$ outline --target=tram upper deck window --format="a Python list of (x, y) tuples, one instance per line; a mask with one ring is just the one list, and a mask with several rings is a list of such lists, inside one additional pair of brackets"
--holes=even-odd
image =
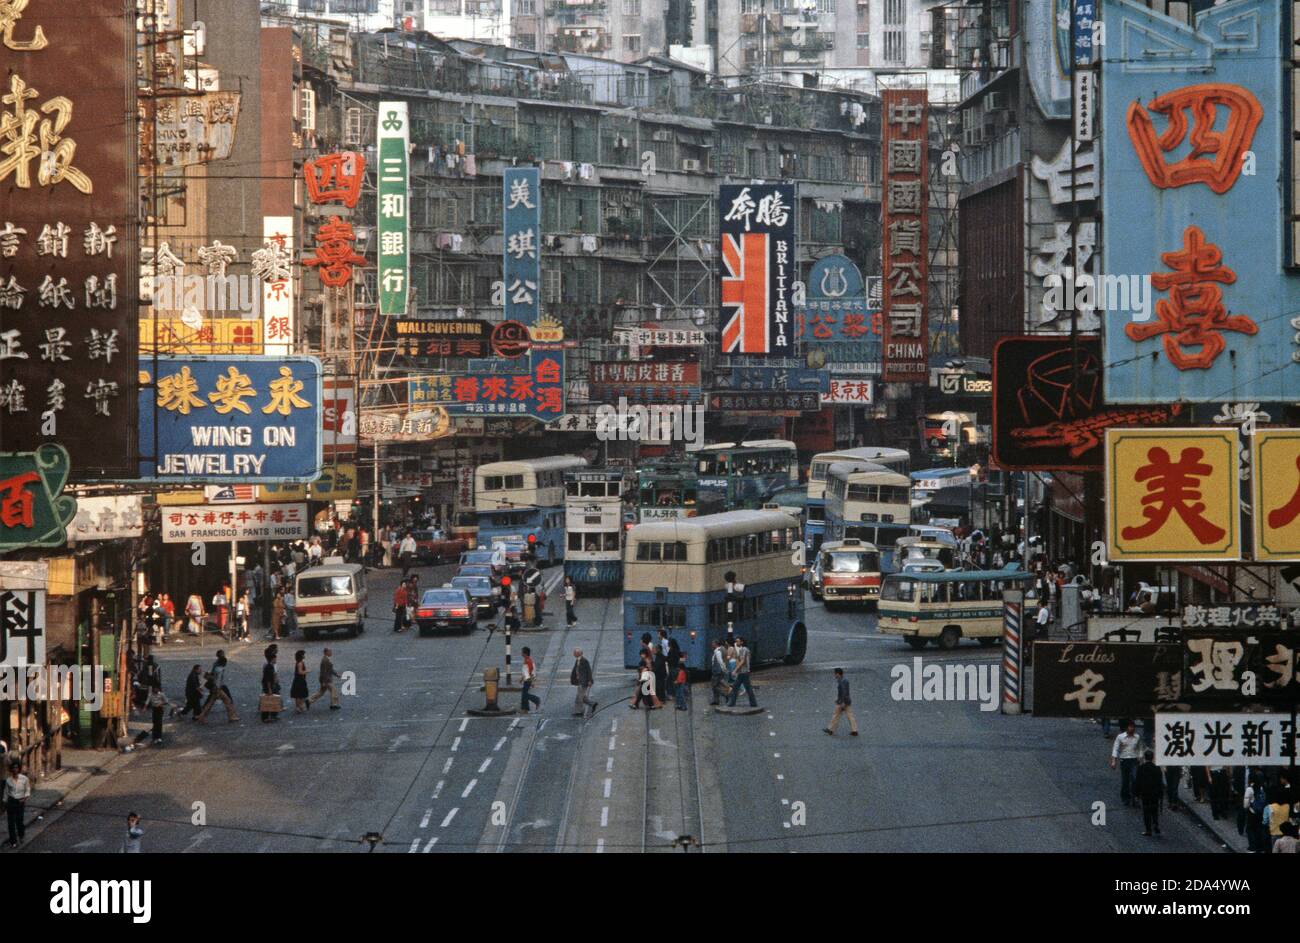
[(616, 551), (620, 549), (620, 534), (617, 532), (607, 532), (603, 534), (603, 549), (606, 551)]
[(636, 560), (641, 561), (655, 562), (659, 561), (682, 562), (687, 561), (687, 547), (685, 542), (672, 542), (642, 541), (637, 545)]

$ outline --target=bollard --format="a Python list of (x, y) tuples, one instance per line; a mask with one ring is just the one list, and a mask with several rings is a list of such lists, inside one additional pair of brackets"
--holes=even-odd
[(1022, 713), (1021, 672), (1023, 659), (1022, 636), (1023, 590), (1004, 590), (1003, 595), (1004, 635), (1004, 650), (1002, 666), (1002, 714), (1017, 715)]
[(498, 668), (493, 667), (484, 669), (483, 676), (483, 685), (481, 689), (485, 694), (485, 707), (478, 709), (470, 708), (465, 712), (471, 716), (508, 716), (517, 713), (515, 708), (502, 709), (499, 703), (499, 696), (502, 689), (499, 683), (500, 673)]

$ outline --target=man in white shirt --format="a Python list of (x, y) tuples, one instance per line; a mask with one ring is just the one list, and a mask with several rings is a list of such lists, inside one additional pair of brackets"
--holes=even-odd
[(1141, 738), (1137, 735), (1135, 723), (1131, 720), (1126, 723), (1124, 732), (1118, 735), (1114, 742), (1110, 764), (1112, 769), (1119, 767), (1121, 776), (1121, 801), (1127, 806), (1134, 805), (1133, 787), (1136, 770), (1143, 748)]
[(414, 562), (415, 555), (417, 551), (417, 545), (412, 533), (408, 531), (400, 542), (399, 549), (399, 553), (402, 569), (402, 574), (405, 579)]
[(1050, 610), (1046, 600), (1041, 600), (1036, 616), (1036, 630), (1035, 637), (1039, 639), (1046, 639), (1050, 620)]
[(8, 774), (3, 782), (2, 796), (7, 818), (10, 847), (17, 848), (25, 838), (25, 804), (31, 793), (30, 779), (22, 772), (22, 765), (20, 760), (15, 759), (10, 762)]

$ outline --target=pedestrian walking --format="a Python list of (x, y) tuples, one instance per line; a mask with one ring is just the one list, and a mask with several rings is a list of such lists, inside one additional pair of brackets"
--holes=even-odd
[[(278, 646), (273, 644), (265, 648), (264, 655), (266, 662), (263, 668), (261, 685), (263, 697), (279, 695), (280, 689), (276, 669), (276, 662), (278, 655)], [(266, 723), (278, 718), (278, 711), (261, 709), (261, 721)], [(270, 706), (269, 702), (263, 701), (259, 706), (263, 708)]]
[(127, 817), (127, 831), (121, 849), (122, 853), (142, 853), (142, 840), (144, 836), (144, 831), (140, 824), (140, 816), (132, 810)]
[(1134, 802), (1132, 787), (1134, 777), (1142, 751), (1142, 740), (1137, 736), (1135, 723), (1130, 719), (1125, 726), (1124, 732), (1118, 735), (1114, 741), (1110, 763), (1112, 769), (1119, 767), (1121, 779), (1121, 800), (1125, 806), (1132, 806)]
[(541, 707), (541, 702), (540, 698), (531, 693), (530, 689), (536, 678), (535, 665), (531, 656), (531, 649), (525, 645), (522, 649), (523, 661), (523, 675), (521, 689), (521, 711), (525, 713), (530, 712), (529, 703), (535, 703), (540, 713)]
[(341, 680), (341, 676), (334, 668), (332, 661), (332, 652), (331, 648), (325, 648), (319, 666), (319, 684), (320, 690), (308, 700), (308, 705), (324, 696), (327, 690), (330, 696), (330, 710), (340, 710), (340, 701), (339, 694), (336, 684), (336, 679)]
[(1167, 806), (1170, 811), (1176, 811), (1181, 804), (1179, 793), (1182, 767), (1172, 765), (1165, 767), (1164, 774)]
[(284, 622), (285, 610), (284, 593), (282, 588), (278, 588), (275, 592), (272, 608), (271, 627), (271, 637), (277, 641), (282, 638), (284, 631)]
[(720, 639), (715, 639), (711, 642), (712, 652), (710, 662), (710, 676), (711, 706), (719, 706), (722, 698), (730, 693), (729, 687), (726, 683), (727, 666), (725, 649)]
[(671, 696), (672, 692), (668, 677), (667, 657), (668, 651), (667, 642), (668, 634), (665, 629), (659, 629), (658, 633), (659, 639), (653, 646), (653, 669), (655, 676), (657, 692), (663, 691), (664, 696)]
[(206, 680), (206, 686), (209, 693), (207, 701), (197, 719), (199, 723), (206, 723), (206, 717), (217, 701), (222, 701), (230, 723), (239, 722), (230, 691), (226, 683), (225, 674), (228, 662), (225, 650), (218, 650)]
[(234, 635), (241, 640), (247, 642), (251, 641), (250, 626), (250, 620), (253, 604), (249, 589), (245, 589), (237, 601), (235, 608), (235, 616)]
[(566, 609), (566, 615), (567, 623), (570, 627), (578, 621), (575, 614), (576, 592), (576, 588), (571, 577), (565, 575), (564, 582), (564, 598)]
[(189, 634), (198, 635), (202, 634), (206, 614), (201, 597), (196, 593), (189, 595), (185, 608), (186, 621), (185, 629)]
[(152, 744), (157, 747), (163, 743), (163, 730), (164, 712), (169, 702), (160, 687), (154, 686), (150, 691), (148, 702), (152, 718)]
[(294, 702), (295, 713), (305, 713), (309, 708), (309, 691), (307, 677), (308, 672), (305, 660), (305, 650), (297, 650), (295, 654), (294, 676), (291, 685), (290, 695)]
[(185, 693), (186, 703), (179, 715), (183, 716), (190, 714), (192, 720), (197, 721), (203, 708), (203, 672), (200, 664), (195, 664), (186, 679)]
[(31, 794), (30, 780), (22, 771), (22, 760), (15, 758), (8, 763), (8, 773), (4, 781), (2, 790), (8, 828), (9, 846), (15, 849), (21, 845), (25, 837), (25, 805)]
[(1268, 803), (1262, 777), (1255, 773), (1251, 778), (1243, 797), (1243, 804), (1246, 814), (1245, 830), (1249, 851), (1253, 853), (1265, 853), (1269, 852), (1267, 833), (1263, 820), (1263, 816), (1268, 807)]
[(1216, 820), (1228, 818), (1230, 814), (1232, 795), (1232, 791), (1230, 774), (1226, 766), (1212, 770), (1211, 776), (1210, 791), (1211, 810), (1212, 818)]
[(735, 707), (742, 687), (747, 691), (750, 707), (758, 707), (750, 676), (751, 667), (750, 662), (750, 651), (746, 646), (744, 638), (737, 636), (735, 652), (735, 682), (732, 688), (728, 703), (729, 707)]
[(404, 579), (407, 576), (414, 563), (415, 555), (417, 551), (417, 545), (412, 533), (408, 530), (403, 537), (399, 545), (399, 556), (402, 568), (402, 575)]
[(393, 632), (400, 632), (405, 628), (406, 622), (408, 599), (408, 585), (404, 578), (396, 587), (393, 598), (393, 609), (394, 619)]
[(674, 679), (674, 694), (676, 705), (676, 709), (684, 711), (688, 709), (687, 699), (689, 691), (688, 674), (685, 664), (679, 660), (675, 670)]
[(1289, 821), (1281, 824), (1280, 829), (1281, 835), (1277, 841), (1273, 844), (1272, 853), (1287, 853), (1296, 854), (1299, 843), (1297, 839), (1300, 835), (1300, 831), (1295, 822)]
[(842, 668), (834, 668), (834, 675), (836, 682), (837, 690), (833, 713), (830, 723), (825, 729), (826, 734), (833, 736), (842, 716), (847, 716), (851, 736), (859, 736), (855, 717), (851, 709), (850, 686)]
[(162, 638), (165, 643), (169, 633), (173, 628), (179, 631), (179, 627), (175, 610), (175, 604), (168, 593), (162, 593), (161, 605), (164, 615)]
[(225, 636), (229, 620), (229, 609), (232, 596), (230, 584), (224, 584), (213, 596), (211, 601), (216, 618), (218, 632)]
[(1290, 819), (1292, 807), (1287, 793), (1280, 788), (1264, 810), (1262, 818), (1263, 825), (1267, 833), (1267, 844), (1265, 850), (1271, 852), (1275, 843), (1282, 837), (1281, 826)]
[(647, 709), (660, 709), (662, 705), (656, 691), (652, 657), (647, 649), (641, 660), (640, 666), (638, 670), (636, 692), (633, 704), (629, 706), (633, 709), (639, 709), (642, 702), (648, 705)]
[(1159, 808), (1164, 789), (1163, 778), (1159, 769), (1155, 763), (1154, 751), (1146, 750), (1143, 754), (1143, 764), (1137, 768), (1135, 779), (1135, 792), (1141, 803), (1144, 823), (1144, 836), (1159, 835), (1161, 831), (1159, 825)]
[(593, 672), (591, 664), (585, 657), (582, 649), (574, 648), (573, 655), (575, 662), (571, 670), (570, 683), (576, 687), (576, 692), (574, 708), (574, 716), (587, 716), (587, 707), (593, 715), (598, 703), (588, 697), (589, 693), (593, 685)]
[(671, 691), (675, 694), (679, 668), (682, 662), (682, 655), (680, 646), (676, 638), (670, 636), (668, 640), (667, 663), (667, 675), (671, 682)]

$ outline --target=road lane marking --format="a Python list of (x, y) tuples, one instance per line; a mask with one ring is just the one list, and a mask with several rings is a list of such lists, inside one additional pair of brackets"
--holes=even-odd
[(485, 772), (491, 764), (492, 758), (489, 757), (482, 763), (478, 770), (480, 774)]
[(499, 751), (506, 742), (508, 737), (502, 736), (499, 740), (494, 747), (493, 750), (495, 752)]
[(601, 820), (600, 824), (602, 828), (608, 826), (609, 810), (609, 806), (603, 806), (601, 813)]
[(508, 729), (516, 729), (522, 722), (522, 718), (516, 717), (510, 725)]
[(605, 841), (603, 838), (597, 839), (596, 853), (603, 853), (604, 849)]
[(616, 749), (616, 736), (611, 736), (608, 749), (612, 751)]
[(409, 849), (408, 853), (418, 853), (419, 849), (420, 839), (416, 838), (418, 839), (413, 840)]
[(421, 830), (427, 828), (433, 813), (433, 809), (431, 808), (426, 810), (418, 826)]
[(393, 659), (397, 661), (402, 661), (415, 660), (415, 656), (400, 656)]
[(405, 734), (401, 734), (392, 740), (387, 750), (388, 753), (395, 753), (409, 738), (409, 736)]
[(445, 784), (445, 780), (439, 780), (432, 794), (431, 798), (436, 800), (439, 796)]
[(459, 732), (464, 732), (466, 729), (469, 722), (469, 718), (464, 718), (459, 728)]
[(607, 760), (606, 772), (612, 772), (614, 763), (614, 758), (610, 756)]
[(611, 734), (616, 734), (618, 726), (618, 720), (613, 718), (611, 725)]
[(467, 798), (470, 794), (478, 782), (477, 778), (472, 778), (462, 793), (462, 798)]
[(452, 766), (454, 759), (453, 757), (448, 757), (443, 769), (443, 775), (447, 774), (450, 770)]
[(445, 828), (449, 825), (456, 815), (458, 811), (458, 807), (453, 807), (443, 820), (440, 827)]
[(461, 737), (456, 737), (453, 742), (451, 746), (451, 752), (457, 752), (461, 741)]
[(782, 774), (777, 774), (776, 777), (778, 781), (783, 781), (784, 779), (784, 775)]
[(612, 782), (612, 778), (605, 778), (603, 784), (603, 798), (608, 798), (610, 797)]
[(438, 840), (438, 837), (432, 837), (428, 842), (423, 849), (423, 853), (429, 853)]

